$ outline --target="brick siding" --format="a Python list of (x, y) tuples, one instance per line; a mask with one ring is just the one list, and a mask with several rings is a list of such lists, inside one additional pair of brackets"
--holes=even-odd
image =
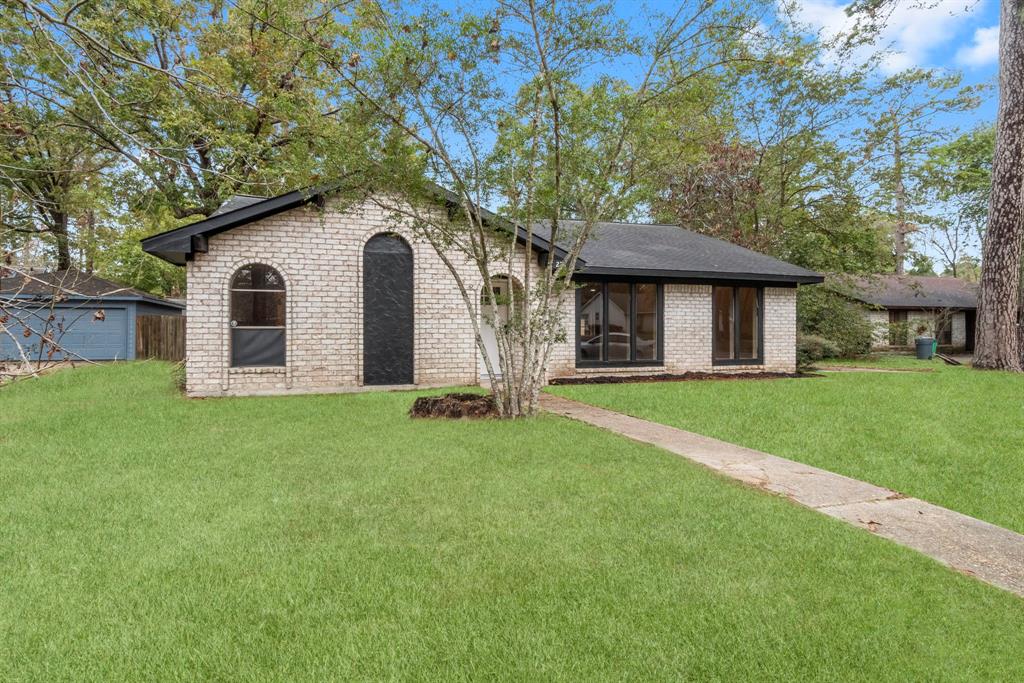
[[(335, 205), (322, 212), (310, 207), (296, 209), (210, 237), (208, 253), (198, 253), (188, 264), (188, 329), (186, 349), (187, 392), (196, 396), (355, 390), (362, 384), (362, 251), (367, 240), (381, 232), (399, 233), (409, 242), (414, 252), (415, 384), (422, 386), (465, 385), (478, 383), (478, 361), (472, 323), (453, 277), (431, 246), (395, 224), (386, 211), (371, 202), (345, 208)], [(711, 289), (710, 285), (665, 285), (665, 367), (629, 368), (629, 372), (705, 370), (726, 371), (750, 370), (791, 371), (795, 368), (795, 288), (765, 288), (764, 365), (716, 367), (711, 365)], [(229, 283), (239, 267), (251, 263), (263, 263), (276, 268), (286, 282), (286, 366), (282, 368), (230, 368)], [(574, 339), (574, 303), (571, 291), (562, 302), (565, 340), (553, 349), (548, 376), (576, 374)], [(458, 253), (452, 257), (469, 291), (479, 292), (483, 282), (473, 265)], [(513, 275), (521, 272), (526, 250), (519, 248)], [(496, 262), (491, 273), (501, 275), (504, 266)]]

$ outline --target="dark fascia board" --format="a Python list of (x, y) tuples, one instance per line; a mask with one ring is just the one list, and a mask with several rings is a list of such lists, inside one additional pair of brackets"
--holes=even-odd
[(636, 279), (645, 279), (664, 282), (691, 284), (768, 283), (778, 286), (794, 286), (800, 284), (817, 284), (824, 281), (824, 276), (816, 273), (810, 273), (806, 275), (791, 275), (705, 271), (674, 271), (655, 269), (603, 268), (584, 268), (574, 273), (574, 280), (621, 278)]
[[(552, 251), (552, 246), (557, 260), (563, 260), (568, 257), (568, 252), (557, 245), (552, 245), (546, 240), (535, 233), (531, 233), (523, 227), (484, 208), (473, 203), (474, 210), (484, 224), (504, 231), (508, 233), (515, 232), (517, 242), (525, 246), (527, 237), (531, 237), (532, 247), (544, 255)], [(430, 188), (435, 197), (444, 201), (451, 206), (461, 206), (461, 198), (454, 192), (435, 183), (428, 183)], [(577, 258), (578, 263), (584, 263), (583, 258)]]
[(309, 203), (316, 200), (335, 187), (332, 185), (322, 185), (316, 187), (301, 189), (214, 216), (183, 227), (148, 237), (141, 241), (143, 250), (177, 265), (184, 265), (193, 253), (205, 251), (208, 237)]
[[(217, 215), (180, 228), (155, 235), (141, 240), (143, 250), (176, 265), (184, 265), (194, 253), (206, 253), (208, 237), (318, 200), (338, 187), (337, 183), (298, 190)], [(481, 207), (474, 207), (483, 223), (510, 233), (514, 232), (518, 243), (525, 245), (529, 234), (525, 229)], [(432, 182), (429, 187), (436, 198), (455, 205), (461, 203), (458, 195)], [(531, 241), (533, 248), (546, 254), (550, 249), (546, 240), (534, 234)], [(562, 259), (568, 254), (557, 246), (554, 252)]]

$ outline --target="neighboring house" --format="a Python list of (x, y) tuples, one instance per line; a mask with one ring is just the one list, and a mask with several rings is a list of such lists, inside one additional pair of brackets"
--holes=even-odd
[[(42, 360), (64, 360), (66, 355), (73, 359), (79, 357), (89, 360), (130, 360), (136, 357), (136, 318), (147, 316), (181, 316), (184, 305), (92, 275), (73, 270), (28, 273), (30, 277), (17, 275), (0, 280), (0, 307), (9, 315), (4, 327), (17, 339), (32, 361), (40, 359), (41, 339), (38, 333), (45, 332), (51, 313), (55, 318), (48, 324), (54, 338), (68, 354), (57, 352), (50, 357), (43, 348)], [(0, 360), (17, 360), (20, 356), (11, 336), (0, 333)], [(25, 325), (32, 330), (28, 337), (24, 336)]]
[[(344, 390), (361, 386), (431, 386), (476, 384), (482, 368), (471, 322), (453, 278), (433, 249), (371, 200), (347, 206), (316, 192), (298, 191), (272, 198), (235, 197), (215, 215), (198, 223), (142, 240), (145, 251), (188, 269), (187, 392), (195, 396)], [(575, 277), (582, 287), (567, 294), (564, 323), (565, 340), (557, 344), (548, 367), (548, 378), (573, 375), (619, 373), (649, 374), (694, 371), (795, 371), (796, 285), (821, 282), (821, 275), (675, 226), (602, 223), (586, 246)], [(481, 209), (485, 222), (516, 231), (521, 273), (523, 257), (539, 270), (548, 257), (564, 258), (564, 251), (536, 233), (527, 245), (527, 232)], [(480, 292), (484, 286), (474, 265), (453, 254), (465, 282)], [(521, 284), (506, 273), (487, 284), (501, 292)], [(493, 333), (482, 332), (488, 354), (494, 359)]]
[(978, 284), (950, 277), (896, 275), (879, 275), (854, 279), (849, 285), (849, 295), (868, 306), (865, 314), (875, 327), (875, 348), (905, 347), (911, 345), (919, 327), (927, 327), (927, 333), (936, 336), (940, 346), (955, 351), (973, 352), (974, 348)]

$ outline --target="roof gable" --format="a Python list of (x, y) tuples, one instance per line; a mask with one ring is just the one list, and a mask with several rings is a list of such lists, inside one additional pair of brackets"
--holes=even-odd
[[(183, 227), (146, 238), (141, 241), (144, 251), (177, 265), (183, 265), (196, 253), (205, 253), (208, 249), (208, 238), (217, 234), (314, 202), (320, 202), (337, 189), (337, 185), (323, 185), (299, 190), (270, 198), (261, 198), (248, 195), (235, 195), (219, 207), (210, 217)], [(520, 226), (481, 207), (476, 207), (476, 212), (484, 224), (514, 234), (518, 243), (525, 244), (528, 237), (527, 231)], [(435, 199), (449, 205), (458, 205), (461, 200), (456, 194), (435, 184), (429, 184), (427, 189)], [(532, 247), (541, 253), (551, 252), (549, 244), (538, 235), (532, 235)], [(564, 251), (556, 247), (559, 256), (565, 257)]]

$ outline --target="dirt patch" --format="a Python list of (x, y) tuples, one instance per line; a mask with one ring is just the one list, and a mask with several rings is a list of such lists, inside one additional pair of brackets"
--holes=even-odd
[(420, 397), (415, 400), (410, 410), (410, 416), (414, 418), (446, 418), (450, 419), (469, 418), (489, 418), (498, 416), (497, 406), (492, 396), (468, 393), (451, 393), (440, 396)]
[(626, 375), (613, 375), (586, 377), (571, 377), (555, 378), (550, 381), (551, 385), (613, 384), (625, 383), (666, 382), (715, 380), (766, 380), (775, 379), (817, 377), (821, 375), (810, 373), (769, 373), (749, 372), (727, 373), (688, 372), (680, 374)]

